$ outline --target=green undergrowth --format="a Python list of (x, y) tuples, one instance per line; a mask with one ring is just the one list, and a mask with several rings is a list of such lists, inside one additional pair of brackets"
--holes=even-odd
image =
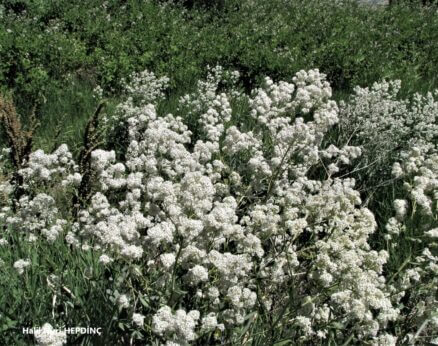
[[(436, 68), (438, 61), (438, 18), (435, 8), (401, 5), (386, 7), (361, 6), (355, 1), (334, 2), (325, 0), (303, 1), (246, 1), (224, 0), (213, 6), (201, 1), (178, 2), (125, 0), (52, 1), (8, 0), (0, 4), (0, 88), (13, 91), (20, 109), (29, 109), (43, 98), (52, 99), (46, 107), (50, 116), (61, 122), (57, 104), (73, 104), (81, 99), (72, 100), (71, 88), (77, 91), (78, 87), (71, 84), (78, 79), (92, 86), (100, 85), (108, 95), (117, 95), (121, 89), (121, 80), (130, 76), (132, 72), (146, 69), (170, 77), (170, 93), (181, 94), (192, 88), (196, 80), (203, 77), (206, 66), (222, 65), (226, 68), (240, 70), (242, 84), (248, 90), (258, 85), (264, 76), (289, 81), (297, 70), (316, 68), (326, 74), (335, 91), (340, 94), (349, 93), (355, 85), (367, 86), (381, 79), (402, 79), (404, 87), (402, 93), (423, 92), (438, 87)], [(53, 100), (54, 94), (60, 95), (57, 100)], [(83, 93), (91, 94), (84, 88)]]

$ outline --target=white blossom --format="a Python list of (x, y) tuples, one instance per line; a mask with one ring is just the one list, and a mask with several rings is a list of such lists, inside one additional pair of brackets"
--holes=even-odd
[(67, 342), (67, 336), (65, 331), (58, 330), (53, 328), (49, 323), (45, 323), (40, 329), (36, 329), (34, 336), (38, 344), (42, 346), (61, 346)]
[(21, 275), (24, 273), (25, 269), (26, 268), (30, 266), (31, 264), (30, 260), (25, 260), (22, 259), (15, 261), (13, 265), (14, 269), (16, 269), (19, 275)]

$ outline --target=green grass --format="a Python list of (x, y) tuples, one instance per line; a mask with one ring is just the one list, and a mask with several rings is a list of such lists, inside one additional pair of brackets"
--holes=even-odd
[[(7, 239), (13, 246), (7, 251), (2, 251), (3, 269), (5, 274), (15, 270), (11, 267), (15, 261), (21, 258), (30, 258), (31, 264), (22, 276), (17, 278), (12, 272), (6, 275), (0, 275), (0, 288), (3, 293), (0, 299), (0, 334), (3, 343), (25, 345), (33, 342), (33, 336), (22, 334), (22, 328), (41, 326), (48, 321), (40, 318), (52, 316), (52, 304), (55, 296), (57, 309), (53, 312), (62, 317), (62, 322), (66, 325), (76, 325), (78, 321), (82, 321), (84, 325), (106, 327), (111, 321), (111, 315), (113, 307), (108, 304), (95, 304), (95, 302), (102, 299), (108, 286), (105, 279), (106, 269), (97, 263), (98, 258), (94, 252), (73, 251), (62, 241), (49, 244), (38, 240), (34, 243), (29, 243), (21, 233), (11, 232)], [(108, 338), (109, 328), (104, 328), (105, 332), (104, 338)], [(97, 336), (93, 339), (103, 341), (102, 337)], [(56, 279), (50, 276), (56, 274)], [(79, 335), (76, 341), (79, 342)]]
[(97, 100), (93, 97), (93, 90), (91, 86), (84, 82), (76, 81), (62, 89), (58, 89), (54, 88), (47, 96), (39, 110), (39, 114), (40, 126), (36, 134), (37, 138), (35, 145), (36, 147), (45, 149), (50, 151), (59, 146), (60, 144), (65, 143), (74, 150), (81, 144), (78, 141), (82, 136), (86, 123), (93, 113), (98, 104)]

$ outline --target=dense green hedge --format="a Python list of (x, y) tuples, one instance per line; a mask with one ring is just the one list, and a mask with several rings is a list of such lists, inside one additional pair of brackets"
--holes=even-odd
[(410, 90), (426, 90), (437, 86), (438, 42), (438, 17), (435, 9), (425, 9), (420, 7), (394, 6), (378, 9), (359, 5), (354, 1), (343, 1), (342, 6), (328, 0), (253, 1), (215, 1), (213, 6), (207, 6), (205, 1), (178, 1), (171, 3), (160, 1), (120, 0), (90, 0), (85, 2), (77, 0), (5, 0), (0, 7), (0, 84), (3, 89), (13, 89), (26, 103), (47, 92), (51, 85), (64, 88), (67, 77), (84, 79), (103, 86), (107, 91), (118, 91), (121, 78), (127, 78), (131, 72), (146, 69), (171, 77), (171, 88), (188, 89), (202, 74), (206, 65), (218, 64), (241, 70), (242, 80), (249, 89), (264, 74), (287, 80), (299, 69), (318, 68), (326, 74), (336, 91), (350, 91), (354, 85), (366, 85), (383, 78), (400, 78)]

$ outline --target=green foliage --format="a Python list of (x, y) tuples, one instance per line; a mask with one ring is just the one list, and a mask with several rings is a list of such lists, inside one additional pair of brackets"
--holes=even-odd
[(226, 68), (238, 70), (241, 74), (241, 81), (246, 90), (252, 89), (266, 76), (289, 81), (297, 70), (315, 68), (327, 74), (338, 98), (349, 93), (354, 85), (369, 85), (383, 78), (403, 80), (402, 96), (417, 91), (423, 92), (438, 87), (437, 71), (438, 61), (438, 19), (431, 9), (394, 5), (387, 8), (360, 6), (354, 1), (344, 1), (342, 5), (326, 0), (304, 1), (223, 1), (221, 6), (206, 6), (203, 1), (182, 2), (119, 0), (53, 1), (7, 0), (0, 5), (0, 91), (13, 91), (14, 99), (20, 114), (28, 114), (35, 104), (41, 104), (37, 113), (42, 123), (37, 140), (45, 146), (51, 146), (56, 125), (65, 125), (62, 138), (71, 148), (78, 145), (85, 120), (94, 110), (93, 100), (84, 100), (95, 86), (100, 85), (107, 95), (113, 98), (121, 92), (121, 79), (128, 79), (132, 72), (146, 70), (170, 77), (170, 97), (175, 99), (193, 89), (197, 80), (204, 77), (205, 67), (220, 64)]
[[(23, 234), (12, 232), (7, 238), (14, 246), (8, 251), (2, 251), (3, 268), (0, 278), (0, 286), (2, 293), (0, 300), (0, 332), (2, 343), (13, 345), (29, 344), (33, 342), (33, 335), (23, 333), (22, 328), (30, 328), (44, 325), (48, 316), (62, 316), (62, 323), (68, 326), (77, 325), (79, 320), (84, 324), (103, 327), (104, 339), (107, 339), (111, 331), (109, 327), (114, 307), (108, 302), (104, 304), (93, 304), (97, 301), (105, 302), (106, 279), (109, 275), (109, 269), (98, 264), (96, 256), (93, 252), (85, 253), (78, 251), (73, 251), (62, 241), (50, 244), (39, 241), (33, 242), (26, 241)], [(21, 278), (14, 275), (12, 265), (18, 258), (28, 258), (31, 263)], [(72, 337), (78, 343), (84, 337), (78, 334), (76, 338)], [(102, 341), (102, 336), (95, 335), (94, 340)]]
[(48, 86), (52, 84), (61, 88), (66, 77), (74, 75), (98, 84), (108, 91), (119, 91), (121, 78), (126, 78), (134, 71), (146, 69), (170, 76), (173, 88), (190, 85), (201, 76), (205, 66), (220, 64), (225, 67), (239, 69), (248, 88), (266, 74), (286, 81), (298, 70), (304, 68), (318, 68), (325, 73), (336, 90), (350, 90), (353, 85), (369, 85), (382, 77), (403, 79), (410, 88), (424, 90), (437, 84), (436, 77), (438, 20), (432, 11), (395, 5), (388, 8), (374, 8), (359, 5), (354, 1), (346, 1), (341, 5), (326, 0), (304, 1), (222, 1), (220, 6), (202, 1), (181, 2), (125, 1), (118, 0), (66, 1), (27, 1), (7, 0), (0, 8), (0, 86), (13, 89), (26, 100), (47, 92)]

